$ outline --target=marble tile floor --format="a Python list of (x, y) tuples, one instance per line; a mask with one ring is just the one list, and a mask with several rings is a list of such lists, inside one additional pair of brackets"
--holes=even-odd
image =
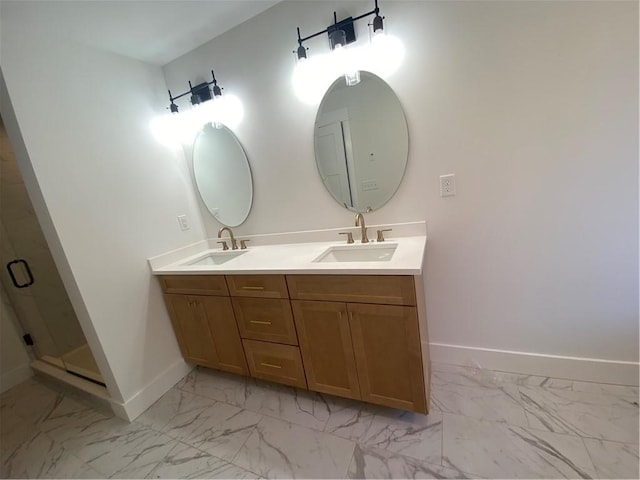
[(36, 377), (0, 395), (0, 475), (7, 478), (638, 478), (638, 388), (547, 378), (437, 364), (433, 366), (431, 414), (425, 416), (280, 386), (197, 367), (131, 424), (120, 419)]

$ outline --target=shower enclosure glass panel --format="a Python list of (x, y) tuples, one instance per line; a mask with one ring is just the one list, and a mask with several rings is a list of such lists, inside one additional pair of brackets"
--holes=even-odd
[(75, 374), (103, 383), (102, 378), (86, 341), (55, 264), (29, 198), (3, 124), (0, 118), (0, 260), (2, 267), (0, 278), (20, 321), (22, 334), (28, 333), (33, 341), (33, 351), (37, 357)]

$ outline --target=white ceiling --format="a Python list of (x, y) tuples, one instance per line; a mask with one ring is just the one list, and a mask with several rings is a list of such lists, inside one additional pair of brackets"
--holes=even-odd
[(19, 28), (26, 33), (66, 38), (87, 45), (158, 65), (163, 65), (205, 43), (276, 4), (279, 0), (80, 0), (73, 1), (46, 0), (0, 0), (0, 12), (3, 27)]

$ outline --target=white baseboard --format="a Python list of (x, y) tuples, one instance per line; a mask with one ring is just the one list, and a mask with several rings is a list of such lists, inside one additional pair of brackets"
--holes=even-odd
[[(513, 351), (435, 343), (429, 343), (431, 361), (459, 365), (478, 364), (482, 367), (492, 370), (592, 382), (637, 386), (639, 382), (639, 362), (617, 361), (589, 358), (562, 356)], [(423, 341), (423, 348), (428, 347)]]
[(0, 374), (0, 393), (1, 393), (26, 380), (33, 376), (33, 372), (28, 364), (24, 364), (8, 372)]
[(186, 363), (181, 359), (173, 364), (128, 400), (122, 403), (112, 401), (112, 409), (117, 416), (128, 421), (133, 421), (154, 403), (181, 379), (193, 369), (193, 366)]

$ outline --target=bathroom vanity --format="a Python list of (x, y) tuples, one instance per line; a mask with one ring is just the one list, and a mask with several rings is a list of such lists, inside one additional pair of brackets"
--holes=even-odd
[[(362, 255), (379, 250), (383, 244), (343, 245), (338, 242), (325, 242), (260, 245), (241, 252), (202, 251), (173, 262), (181, 253), (176, 252), (150, 260), (154, 273), (158, 276), (180, 348), (186, 362), (310, 390), (426, 414), (429, 408), (430, 369), (422, 276), (422, 262), (426, 236), (400, 237), (387, 242), (393, 253), (389, 260), (361, 260)], [(338, 260), (318, 261), (336, 248), (343, 252)], [(261, 243), (259, 238), (252, 238), (252, 243)]]

